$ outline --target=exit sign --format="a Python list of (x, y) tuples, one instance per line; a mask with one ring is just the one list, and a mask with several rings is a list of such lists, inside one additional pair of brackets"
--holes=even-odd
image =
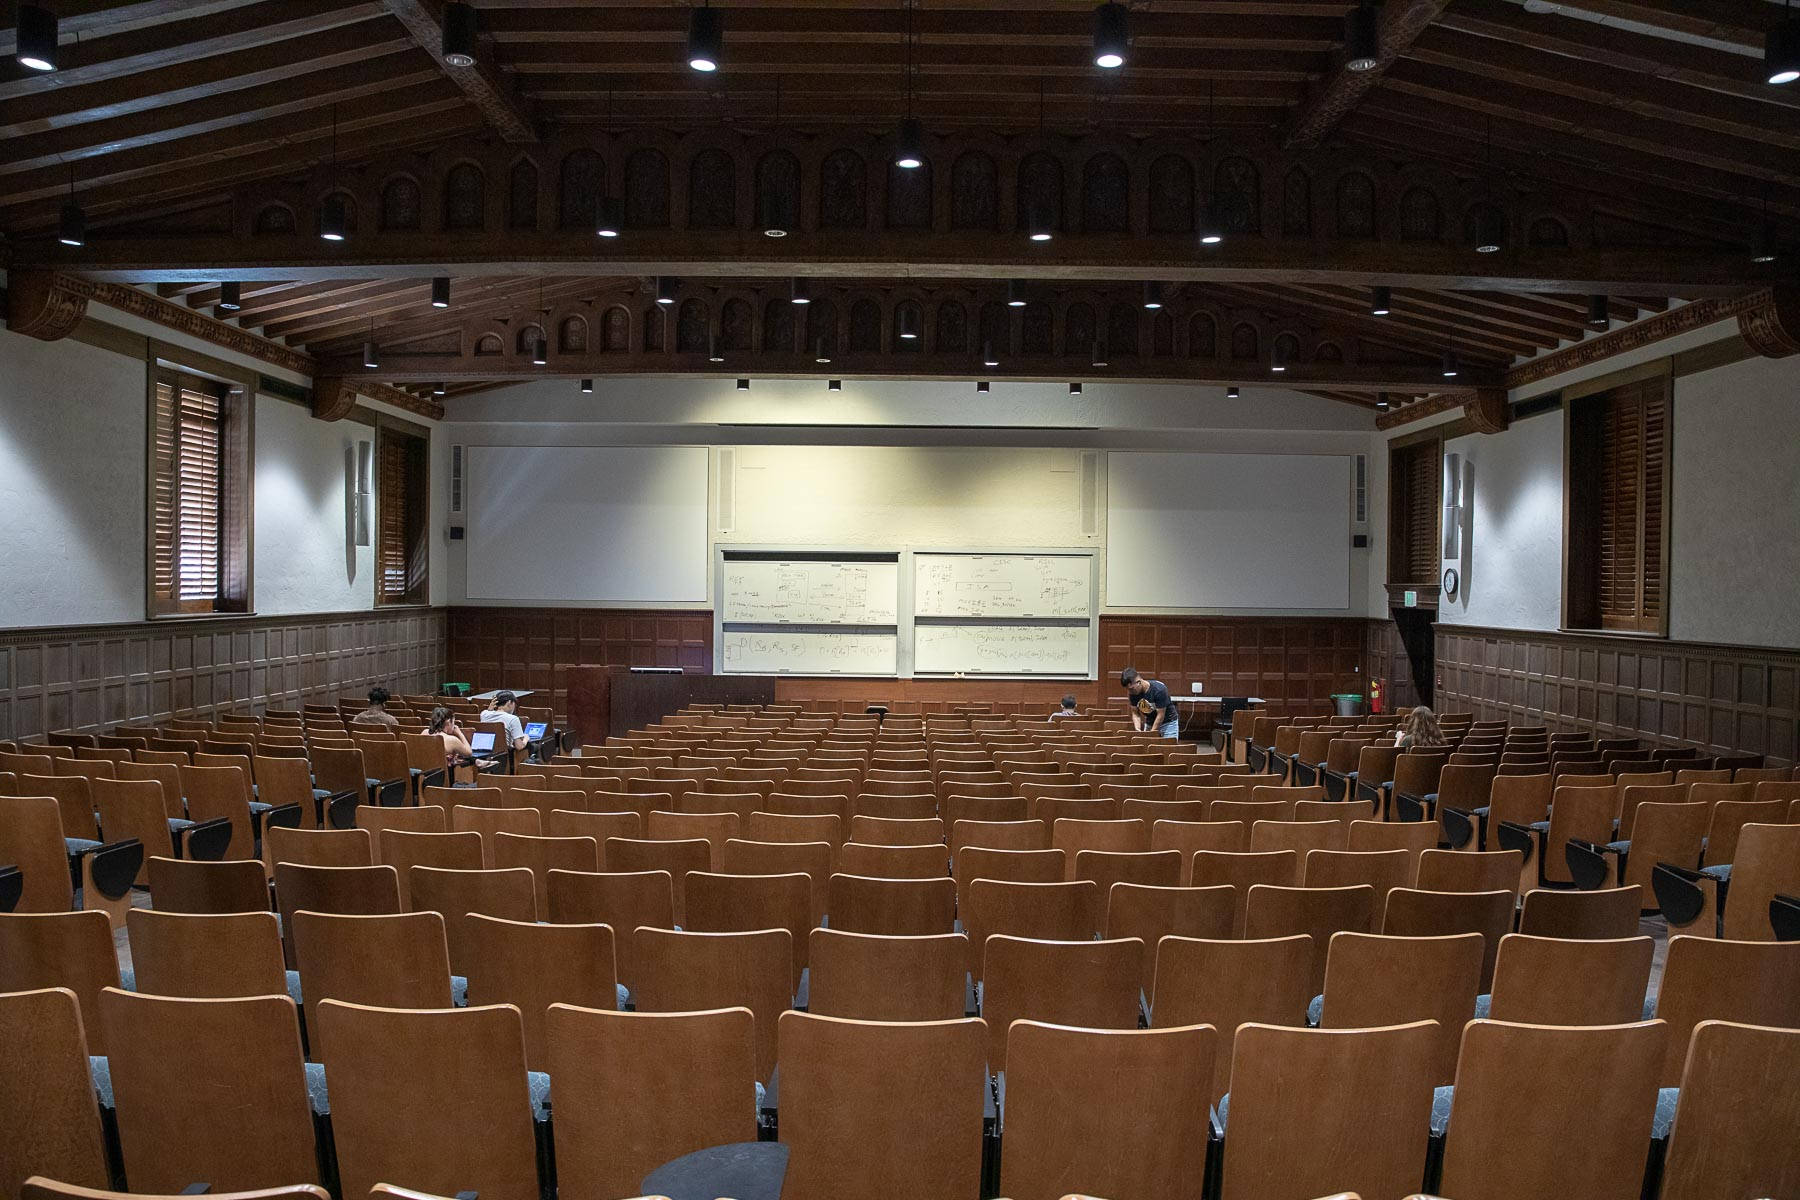
[(1403, 606), (1409, 608), (1417, 607), (1418, 599), (1418, 594), (1416, 590), (1405, 590), (1403, 593)]

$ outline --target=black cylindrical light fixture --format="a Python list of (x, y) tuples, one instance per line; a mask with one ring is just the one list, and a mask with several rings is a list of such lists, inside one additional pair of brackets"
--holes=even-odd
[(828, 392), (841, 392), (842, 388), (842, 379), (828, 379), (827, 386)]
[(777, 238), (787, 236), (797, 217), (788, 198), (776, 189), (766, 189), (758, 200), (758, 224), (765, 236)]
[(1756, 245), (1751, 254), (1751, 260), (1754, 264), (1763, 265), (1775, 262), (1778, 256), (1777, 239), (1773, 225), (1765, 220), (1760, 230)]
[(707, 339), (708, 343), (708, 362), (715, 364), (724, 363), (724, 355), (718, 350), (716, 335), (713, 331), (709, 330)]
[(1083, 385), (1079, 382), (1069, 382), (1068, 389), (1070, 395), (1081, 395), (1083, 392)]
[(1346, 16), (1345, 31), (1345, 68), (1353, 72), (1363, 72), (1371, 70), (1377, 66), (1380, 54), (1379, 13), (1372, 0), (1361, 0)]
[(793, 305), (807, 305), (811, 302), (809, 281), (803, 277), (794, 277), (791, 283), (790, 301)]
[(661, 305), (674, 305), (676, 296), (677, 282), (673, 277), (659, 276), (656, 280), (656, 302)]
[(1476, 215), (1476, 235), (1474, 249), (1479, 253), (1496, 253), (1501, 249), (1505, 239), (1505, 220), (1497, 206), (1486, 204), (1478, 209)]
[(1210, 198), (1201, 206), (1199, 240), (1202, 245), (1217, 245), (1223, 241), (1223, 227), (1218, 217), (1217, 206)]
[[(1800, 17), (1789, 15), (1767, 33), (1765, 43), (1765, 65), (1767, 82), (1773, 85), (1786, 85), (1800, 79)], [(1789, 14), (1793, 10), (1789, 2)], [(21, 46), (23, 41), (21, 28)]]
[(432, 395), (441, 397), (447, 395), (447, 387), (444, 382), (439, 381), (433, 384), (432, 391)]
[(1442, 355), (1441, 366), (1441, 373), (1443, 378), (1449, 379), (1459, 377), (1459, 364), (1457, 356), (1454, 350), (1445, 350)]
[(236, 281), (226, 281), (221, 284), (220, 297), (216, 306), (219, 311), (233, 313), (241, 311), (241, 284)]
[(320, 216), (320, 236), (323, 240), (339, 242), (347, 239), (347, 208), (343, 194), (335, 192), (324, 198)]
[(444, 6), (441, 46), (443, 62), (448, 66), (462, 68), (475, 65), (477, 18), (473, 4), (452, 1)]
[(60, 214), (58, 239), (62, 244), (73, 247), (84, 246), (86, 225), (85, 214), (78, 202), (72, 198), (63, 204)]
[(546, 336), (541, 331), (534, 343), (532, 361), (535, 366), (546, 366), (548, 362), (548, 345)]
[(1104, 342), (1096, 338), (1092, 347), (1092, 366), (1096, 368), (1104, 368), (1108, 366), (1107, 355)]
[(1370, 309), (1371, 316), (1388, 316), (1391, 312), (1391, 290), (1388, 286), (1376, 285), (1372, 290)]
[(1602, 329), (1607, 328), (1610, 323), (1610, 318), (1608, 296), (1601, 294), (1595, 294), (1588, 297), (1588, 309), (1586, 321), (1590, 327)]
[(1241, 397), (1241, 389), (1236, 386), (1229, 386), (1226, 391), (1226, 398), (1229, 400), (1239, 400)]
[(687, 61), (691, 69), (707, 73), (716, 72), (722, 57), (723, 28), (720, 13), (706, 4), (691, 11), (687, 45)]
[(815, 364), (830, 364), (831, 356), (827, 349), (824, 337), (820, 335), (815, 344)]
[(990, 385), (989, 381), (976, 381), (976, 392), (979, 394), (986, 394), (990, 392)]
[(918, 321), (915, 309), (909, 306), (904, 306), (898, 312), (898, 335), (900, 339), (910, 341), (917, 340), (919, 334)]
[(1023, 280), (1013, 279), (1008, 281), (1007, 290), (1007, 303), (1009, 307), (1021, 308), (1026, 306), (1027, 302), (1026, 293), (1026, 285)]
[(746, 391), (750, 390), (750, 380), (747, 378), (738, 378), (736, 381), (736, 390), (741, 391)]
[(1128, 11), (1123, 3), (1110, 2), (1099, 5), (1094, 9), (1092, 43), (1095, 66), (1105, 69), (1118, 69), (1124, 65), (1128, 48)]
[(583, 378), (580, 383), (580, 390), (581, 394), (592, 394), (593, 390), (593, 380), (590, 378)]
[(379, 363), (378, 346), (372, 338), (365, 341), (363, 348), (363, 366), (367, 369), (378, 369)]
[(1053, 239), (1054, 231), (1053, 224), (1046, 205), (1039, 203), (1028, 207), (1026, 222), (1028, 238), (1035, 242), (1047, 242)]
[(1287, 352), (1281, 345), (1277, 344), (1272, 351), (1270, 370), (1274, 373), (1283, 373), (1288, 369)]
[(984, 343), (983, 362), (984, 367), (994, 368), (999, 366), (999, 360), (994, 350), (992, 342)]
[(450, 294), (451, 280), (448, 276), (433, 277), (431, 285), (431, 305), (436, 308), (448, 308), (450, 304)]
[(618, 197), (608, 196), (600, 199), (596, 233), (603, 238), (617, 238), (621, 234), (623, 226), (623, 203)]
[(1163, 306), (1163, 284), (1159, 281), (1144, 281), (1143, 288), (1143, 307), (1148, 310), (1160, 310)]
[(20, 65), (34, 71), (47, 72), (56, 70), (58, 35), (58, 22), (56, 16), (44, 5), (33, 3), (20, 3), (17, 10), (16, 57)]
[(1390, 396), (1388, 392), (1382, 391), (1377, 394), (1376, 408), (1380, 411), (1388, 411), (1391, 406)]
[(921, 123), (915, 118), (908, 116), (901, 121), (896, 139), (894, 165), (906, 169), (918, 169), (925, 161), (923, 129)]

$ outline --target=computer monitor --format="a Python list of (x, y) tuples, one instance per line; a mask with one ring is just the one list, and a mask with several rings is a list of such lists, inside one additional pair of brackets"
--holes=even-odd
[(547, 722), (532, 722), (526, 724), (524, 734), (528, 741), (536, 742), (544, 738), (547, 728)]
[(471, 751), (478, 755), (491, 754), (494, 749), (495, 734), (491, 732), (473, 732), (470, 738)]

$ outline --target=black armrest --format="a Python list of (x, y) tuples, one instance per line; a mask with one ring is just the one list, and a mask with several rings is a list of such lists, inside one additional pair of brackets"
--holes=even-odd
[(22, 895), (24, 880), (22, 869), (16, 865), (0, 866), (0, 913), (10, 913), (14, 910)]
[(1423, 822), (1431, 815), (1428, 810), (1432, 805), (1421, 797), (1395, 792), (1393, 796), (1393, 806), (1398, 822)]
[(1609, 873), (1606, 857), (1608, 853), (1620, 854), (1620, 868), (1622, 876), (1623, 856), (1619, 851), (1609, 851), (1606, 846), (1579, 839), (1570, 839), (1565, 846), (1565, 859), (1577, 889), (1591, 891), (1605, 887)]
[(252, 809), (251, 818), (253, 836), (260, 840), (268, 827), (283, 827), (298, 828), (302, 822), (302, 810), (300, 804), (296, 802), (272, 808), (261, 814)]
[[(361, 801), (361, 793), (357, 790), (350, 790), (322, 797), (314, 796), (316, 824), (320, 827), (325, 827), (329, 816), (340, 804), (347, 800), (351, 802), (352, 808)], [(342, 826), (332, 825), (334, 829)]]
[(377, 805), (390, 807), (405, 806), (408, 802), (411, 783), (410, 776), (397, 779), (380, 781), (371, 791), (371, 802)]
[(129, 838), (88, 850), (78, 851), (70, 855), (72, 864), (78, 864), (85, 858), (95, 887), (106, 899), (118, 901), (127, 895), (144, 863), (144, 847), (137, 838)]
[(356, 827), (355, 813), (361, 802), (361, 796), (356, 792), (345, 792), (334, 795), (327, 800), (321, 819), (321, 824), (333, 829), (347, 829)]
[(438, 767), (433, 769), (422, 771), (417, 778), (417, 783), (421, 793), (423, 788), (429, 786), (445, 786), (447, 767)]
[(1475, 831), (1470, 813), (1450, 806), (1442, 806), (1439, 811), (1439, 817), (1451, 849), (1460, 849), (1466, 846), (1473, 840)]
[(1495, 831), (1498, 844), (1502, 850), (1520, 850), (1524, 856), (1524, 864), (1529, 865), (1537, 853), (1538, 843), (1534, 831), (1527, 826), (1515, 822), (1501, 821)]
[(1770, 917), (1777, 942), (1800, 941), (1800, 897), (1777, 894), (1770, 902)]
[(181, 856), (192, 860), (215, 861), (222, 860), (231, 842), (233, 832), (229, 819), (221, 817), (198, 823), (176, 835), (179, 840), (176, 850)]
[(1698, 919), (1705, 906), (1705, 896), (1700, 882), (1705, 877), (1698, 872), (1667, 863), (1658, 863), (1652, 869), (1651, 882), (1657, 905), (1671, 926), (1689, 924)]

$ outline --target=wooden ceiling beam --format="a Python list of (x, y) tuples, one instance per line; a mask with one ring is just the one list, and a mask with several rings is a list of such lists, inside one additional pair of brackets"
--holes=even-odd
[(414, 283), (410, 280), (384, 279), (295, 286), (285, 293), (274, 293), (245, 303), (237, 322), (245, 328), (265, 328), (275, 322), (304, 316), (324, 314), (368, 298), (403, 290)]
[[(981, 76), (961, 73), (929, 79), (922, 75), (914, 97), (920, 104), (931, 102), (983, 103), (1002, 98), (1031, 102), (1034, 114), (1041, 94), (1046, 107), (1088, 106), (1099, 96), (1111, 102), (1152, 100), (1205, 107), (1209, 100), (1207, 84), (1214, 84), (1213, 97), (1220, 106), (1278, 98), (1292, 102), (1292, 86), (1311, 77), (1307, 69), (1246, 69), (1231, 76), (1183, 78), (1172, 75), (1148, 75), (1133, 79), (1129, 88), (1103, 89), (1080, 77), (1060, 76), (1042, 81), (1030, 75)], [(774, 80), (750, 89), (693, 90), (684, 78), (654, 74), (577, 72), (520, 75), (522, 92), (537, 101), (612, 101), (623, 113), (631, 103), (657, 105), (666, 117), (670, 104), (716, 103), (727, 100), (773, 108)], [(850, 72), (781, 77), (783, 119), (809, 101), (855, 98), (873, 102), (904, 96), (900, 89), (876, 89)]]
[(1519, 334), (1496, 329), (1482, 323), (1450, 320), (1415, 310), (1402, 317), (1377, 318), (1367, 313), (1366, 304), (1335, 289), (1303, 285), (1272, 286), (1238, 285), (1246, 291), (1261, 296), (1263, 304), (1299, 307), (1315, 315), (1320, 324), (1352, 328), (1367, 337), (1416, 348), (1429, 355), (1443, 352), (1454, 339), (1464, 356), (1503, 363), (1515, 356), (1534, 352), (1541, 344)]
[[(82, 39), (124, 32), (130, 27), (141, 27), (161, 23), (173, 18), (190, 19), (215, 15), (256, 2), (256, 0), (143, 0), (122, 3), (118, 0), (58, 0), (55, 9), (58, 19), (59, 41), (74, 44)], [(16, 28), (9, 27), (0, 31), (0, 57), (11, 57), (17, 51)]]
[[(1417, 312), (1443, 313), (1456, 320), (1474, 320), (1538, 346), (1553, 346), (1560, 340), (1579, 333), (1579, 324), (1571, 315), (1542, 313), (1529, 306), (1527, 297), (1520, 297), (1526, 304), (1512, 305), (1510, 295), (1494, 293), (1492, 302), (1482, 301), (1480, 293), (1398, 289), (1391, 294), (1391, 316), (1383, 319), (1404, 321)], [(1326, 289), (1341, 296), (1345, 301), (1366, 311), (1369, 299), (1366, 290)]]
[[(385, 347), (457, 329), (475, 318), (474, 309), (502, 311), (509, 328), (517, 329), (540, 319), (540, 293), (535, 283), (525, 284), (515, 281), (506, 289), (497, 288), (456, 300), (450, 313), (430, 308), (428, 294), (416, 290), (372, 305), (359, 306), (355, 313), (300, 323), (301, 328), (273, 330), (274, 334), (304, 343), (312, 353), (347, 352), (365, 336), (357, 327), (366, 325), (371, 316), (377, 318), (376, 334), (378, 342)], [(582, 299), (593, 292), (593, 281), (575, 280), (547, 284), (541, 293), (543, 305)]]
[(194, 19), (159, 21), (142, 30), (75, 43), (60, 50), (58, 69), (48, 75), (19, 66), (14, 60), (0, 64), (0, 101), (55, 88), (66, 88), (148, 71), (175, 69), (192, 60), (256, 47), (367, 20), (382, 14), (382, 6), (373, 0), (347, 4), (339, 0), (272, 0)]
[(402, 23), (420, 48), (426, 52), (443, 73), (461, 89), (503, 140), (517, 144), (529, 144), (538, 141), (538, 121), (529, 103), (517, 95), (510, 80), (503, 76), (490, 51), (478, 43), (474, 48), (474, 65), (467, 67), (452, 67), (442, 61), (443, 9), (441, 0), (384, 0), (386, 9)]
[[(677, 45), (650, 54), (640, 45), (605, 42), (557, 41), (523, 43), (508, 47), (506, 67), (522, 75), (594, 72), (660, 75), (690, 80), (694, 90), (732, 90), (733, 81), (748, 76), (861, 75), (871, 87), (901, 90), (906, 58), (901, 44), (856, 45), (832, 41), (803, 46), (775, 42), (736, 46), (717, 74), (699, 80), (682, 59)], [(1156, 74), (1205, 81), (1216, 62), (1220, 69), (1316, 70), (1316, 54), (1330, 46), (1270, 37), (1265, 45), (1223, 43), (1217, 46), (1136, 51), (1121, 77), (1128, 80)], [(1062, 49), (1008, 42), (997, 45), (944, 47), (914, 68), (923, 79), (959, 75), (1072, 76), (1100, 85), (1099, 73)]]
[(1388, 0), (1379, 10), (1379, 52), (1372, 68), (1359, 71), (1349, 70), (1343, 50), (1334, 53), (1332, 70), (1323, 85), (1313, 91), (1290, 120), (1283, 138), (1287, 148), (1318, 146), (1380, 81), (1390, 67), (1441, 14), (1448, 0)]
[(1708, 0), (1703, 4), (1688, 0), (1559, 0), (1558, 7), (1564, 10), (1578, 10), (1600, 16), (1620, 19), (1686, 36), (1704, 38), (1737, 46), (1761, 54), (1764, 36), (1780, 19), (1781, 10), (1761, 0)]

